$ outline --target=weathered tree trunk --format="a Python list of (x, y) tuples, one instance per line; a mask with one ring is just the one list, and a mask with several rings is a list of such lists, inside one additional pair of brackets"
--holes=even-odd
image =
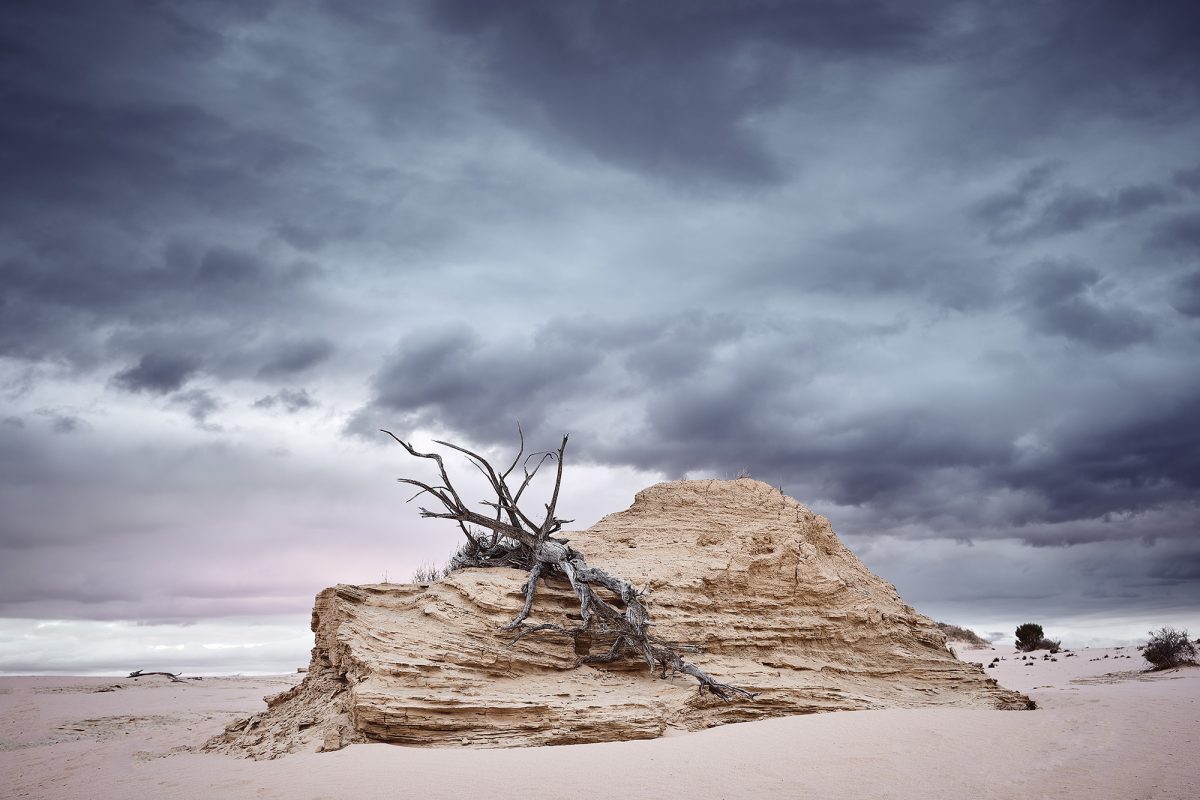
[[(389, 431), (383, 430), (413, 456), (436, 462), (441, 483), (435, 485), (409, 478), (398, 479), (421, 490), (411, 500), (430, 493), (444, 509), (436, 512), (420, 507), (421, 516), (456, 521), (468, 543), (451, 561), (450, 569), (478, 566), (508, 566), (528, 571), (523, 609), (502, 630), (517, 632), (513, 644), (528, 635), (546, 633), (611, 642), (605, 655), (581, 657), (577, 663), (606, 663), (630, 656), (643, 659), (652, 672), (688, 674), (699, 682), (700, 692), (707, 690), (726, 701), (736, 697), (753, 700), (754, 693), (720, 682), (680, 656), (680, 651), (697, 652), (697, 647), (664, 641), (649, 632), (652, 622), (639, 590), (624, 579), (587, 564), (583, 555), (569, 546), (569, 540), (553, 536), (569, 521), (555, 516), (562, 480), (567, 435), (557, 450), (525, 456), (522, 431), (519, 452), (507, 469), (499, 472), (485, 458), (465, 448), (443, 441), (434, 442), (465, 455), (487, 480), (497, 500), (482, 502), (494, 512), (491, 517), (467, 507), (454, 487), (439, 454), (419, 452)], [(580, 623), (572, 628), (556, 624), (527, 624), (539, 579), (556, 576), (567, 579), (580, 604)], [(534, 522), (518, 504), (541, 467), (549, 460), (557, 463), (554, 487), (541, 522)], [(522, 480), (514, 491), (508, 482), (519, 464)]]

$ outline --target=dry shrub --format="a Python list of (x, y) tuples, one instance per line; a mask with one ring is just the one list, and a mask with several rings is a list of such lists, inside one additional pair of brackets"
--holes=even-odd
[(417, 584), (428, 583), (438, 580), (444, 574), (434, 564), (423, 564), (415, 569), (412, 576), (412, 582)]
[(1142, 650), (1143, 657), (1156, 669), (1165, 669), (1196, 662), (1196, 647), (1189, 641), (1187, 631), (1177, 631), (1169, 627), (1164, 627), (1159, 630), (1149, 632), (1150, 639)]

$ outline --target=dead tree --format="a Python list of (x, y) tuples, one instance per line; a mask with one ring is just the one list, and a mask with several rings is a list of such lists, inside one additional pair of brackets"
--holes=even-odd
[[(717, 681), (678, 653), (698, 651), (695, 646), (666, 641), (648, 631), (652, 623), (640, 591), (624, 579), (587, 564), (583, 555), (569, 546), (569, 540), (555, 536), (569, 521), (555, 516), (561, 486), (567, 435), (557, 450), (526, 455), (524, 437), (519, 427), (520, 449), (508, 468), (500, 472), (478, 453), (442, 440), (435, 443), (463, 454), (483, 476), (497, 499), (481, 503), (490, 510), (485, 514), (467, 506), (452, 483), (440, 454), (419, 452), (391, 432), (383, 430), (412, 456), (436, 463), (441, 483), (432, 484), (409, 478), (397, 479), (420, 489), (409, 501), (428, 494), (439, 502), (441, 510), (419, 509), (422, 517), (454, 521), (468, 541), (452, 559), (449, 568), (504, 566), (527, 571), (523, 609), (501, 630), (517, 632), (512, 644), (531, 634), (557, 634), (575, 639), (586, 636), (609, 643), (607, 653), (580, 657), (575, 664), (614, 662), (628, 655), (643, 659), (651, 670), (664, 678), (669, 674), (682, 673), (697, 679), (701, 693), (707, 690), (724, 700), (740, 697), (753, 700), (755, 693)], [(580, 623), (572, 627), (550, 623), (532, 625), (526, 622), (530, 614), (538, 581), (550, 577), (566, 579), (579, 602)], [(556, 463), (556, 472), (553, 490), (540, 522), (528, 515), (519, 504), (538, 472), (549, 461)], [(519, 465), (521, 474), (513, 475)]]

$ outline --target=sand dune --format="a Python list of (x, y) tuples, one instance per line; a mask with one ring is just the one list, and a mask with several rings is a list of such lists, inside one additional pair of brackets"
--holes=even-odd
[(848, 712), (771, 719), (653, 740), (504, 750), (416, 749), (380, 744), (357, 745), (335, 753), (297, 755), (259, 762), (191, 751), (228, 721), (262, 708), (261, 697), (293, 684), (297, 678), (212, 678), (180, 684), (151, 679), (34, 677), (0, 679), (0, 797), (9, 798), (333, 798), (579, 797), (581, 784), (594, 783), (608, 796), (924, 798), (1192, 798), (1200, 793), (1200, 668), (1146, 674), (1136, 649), (1086, 649), (1055, 661), (1022, 662), (1009, 647), (958, 652), (963, 659), (986, 663), (1000, 655), (1006, 659), (988, 671), (1004, 686), (1029, 693), (1041, 706), (1033, 714), (971, 709), (920, 709)]

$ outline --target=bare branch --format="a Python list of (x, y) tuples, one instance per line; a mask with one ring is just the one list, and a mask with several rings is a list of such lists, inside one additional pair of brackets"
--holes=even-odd
[(520, 421), (518, 419), (517, 424), (519, 439), (519, 449), (511, 464), (500, 476), (502, 482), (506, 481), (508, 476), (520, 461), (524, 453), (525, 443), (523, 431)]
[(546, 515), (539, 533), (539, 540), (543, 541), (550, 534), (554, 519), (554, 513), (560, 492), (564, 463), (564, 455), (568, 440), (568, 436), (564, 435), (560, 446), (557, 452), (557, 461), (556, 478), (551, 500), (546, 506)]

